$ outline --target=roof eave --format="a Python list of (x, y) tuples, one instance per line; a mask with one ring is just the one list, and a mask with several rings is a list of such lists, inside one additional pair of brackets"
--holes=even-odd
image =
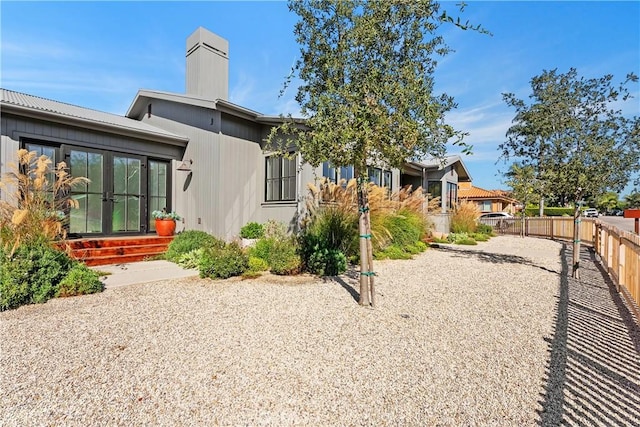
[(22, 106), (2, 102), (1, 104), (3, 113), (11, 113), (25, 117), (43, 120), (47, 120), (62, 124), (74, 126), (79, 126), (88, 129), (120, 135), (170, 144), (184, 147), (188, 143), (189, 139), (185, 137), (168, 135), (149, 131), (144, 131), (113, 124), (106, 123), (57, 113), (56, 112), (40, 110)]

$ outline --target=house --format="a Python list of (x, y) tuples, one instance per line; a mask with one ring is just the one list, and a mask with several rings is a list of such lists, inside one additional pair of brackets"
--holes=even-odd
[[(166, 208), (184, 217), (177, 229), (202, 230), (226, 239), (237, 236), (241, 227), (249, 221), (264, 222), (273, 219), (295, 227), (303, 211), (307, 184), (324, 175), (333, 179), (353, 177), (353, 168), (333, 168), (327, 163), (317, 168), (304, 164), (299, 154), (286, 158), (265, 151), (264, 140), (272, 128), (282, 122), (280, 117), (264, 115), (228, 101), (229, 45), (227, 40), (203, 28), (198, 28), (186, 41), (186, 92), (182, 94), (143, 89), (137, 92), (124, 117), (3, 89), (0, 98), (1, 115), (0, 172), (6, 172), (18, 149), (23, 148), (50, 156), (54, 162), (66, 161), (73, 176), (87, 176), (92, 182), (71, 192), (71, 196), (78, 201), (80, 208), (71, 211), (69, 234), (76, 237), (139, 235), (154, 232), (151, 211)], [(452, 159), (443, 164), (410, 162), (403, 171), (371, 167), (370, 172), (373, 181), (394, 191), (406, 184), (418, 184), (431, 189), (434, 196), (443, 194), (443, 212), (455, 205), (457, 179), (471, 179), (460, 159)]]
[(476, 203), (481, 213), (494, 212), (504, 212), (515, 213), (518, 201), (510, 196), (508, 192), (501, 190), (487, 190), (471, 185), (471, 182), (459, 182), (458, 197), (460, 202), (465, 201)]

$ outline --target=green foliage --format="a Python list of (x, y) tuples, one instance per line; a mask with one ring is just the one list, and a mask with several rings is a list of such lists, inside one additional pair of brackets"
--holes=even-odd
[(184, 254), (180, 255), (176, 261), (176, 263), (185, 269), (194, 269), (199, 267), (202, 256), (204, 252), (205, 248), (201, 247), (200, 248), (192, 250)]
[(66, 253), (52, 248), (46, 244), (37, 244), (19, 245), (11, 256), (4, 251), (0, 265), (0, 310), (15, 308), (21, 305), (35, 303), (42, 303), (55, 296), (57, 292), (59, 283), (63, 280), (74, 263)]
[(104, 285), (99, 279), (99, 273), (90, 269), (85, 265), (81, 263), (75, 263), (64, 279), (59, 284), (56, 296), (61, 297), (65, 297), (95, 293), (104, 291)]
[(181, 220), (182, 218), (181, 216), (174, 212), (167, 212), (166, 208), (161, 209), (163, 210), (158, 210), (152, 211), (151, 215), (153, 219), (172, 219), (175, 221)]
[(165, 255), (166, 259), (173, 262), (177, 262), (181, 256), (199, 248), (221, 248), (225, 246), (225, 242), (203, 231), (195, 230), (187, 230), (176, 235), (171, 242)]
[(254, 246), (248, 249), (249, 256), (259, 258), (269, 263), (270, 255), (274, 250), (276, 239), (272, 238), (265, 237), (258, 240)]
[(412, 258), (412, 254), (406, 251), (402, 248), (395, 245), (391, 245), (383, 249), (375, 252), (374, 253), (374, 257), (379, 260), (383, 259), (404, 260)]
[(257, 272), (268, 271), (269, 267), (268, 263), (264, 259), (253, 256), (249, 256), (248, 261), (248, 271), (251, 272)]
[(255, 222), (249, 222), (241, 228), (240, 233), (240, 237), (247, 239), (258, 239), (264, 236), (264, 228), (262, 224)]
[(637, 190), (624, 197), (625, 201), (626, 207), (628, 209), (635, 209), (640, 208), (640, 194)]
[(490, 238), (490, 236), (486, 234), (480, 233), (473, 233), (469, 235), (469, 237), (477, 242), (485, 242), (489, 240)]
[(267, 259), (271, 272), (278, 275), (291, 275), (300, 273), (302, 266), (302, 260), (298, 254), (298, 250), (295, 239), (290, 238), (282, 240), (277, 240), (273, 239), (273, 243), (271, 247), (272, 251)]
[(213, 246), (209, 246), (204, 248), (200, 261), (199, 267), (200, 277), (218, 279), (225, 279), (243, 274), (248, 268), (248, 257), (236, 242), (231, 242), (223, 247)]
[(337, 206), (325, 206), (316, 210), (312, 219), (300, 236), (300, 251), (305, 269), (311, 273), (323, 276), (334, 276), (343, 273), (347, 267), (347, 255), (351, 257), (356, 256), (358, 251), (357, 216), (354, 212)]
[[(554, 207), (545, 207), (543, 210), (543, 214), (546, 216), (572, 216), (574, 213), (574, 208)], [(524, 210), (526, 215), (531, 217), (539, 215), (539, 208), (535, 207), (528, 207)]]
[(470, 234), (466, 233), (450, 233), (447, 237), (448, 242), (461, 245), (477, 245), (477, 243)]
[(485, 224), (478, 224), (476, 228), (476, 232), (477, 234), (481, 234), (489, 236), (493, 236), (494, 235), (492, 226)]
[(309, 257), (305, 261), (306, 268), (310, 273), (322, 276), (336, 276), (346, 271), (347, 267), (347, 258), (339, 249), (329, 249), (320, 244), (317, 244), (311, 248)]
[(516, 109), (513, 124), (507, 132), (507, 141), (499, 146), (505, 159), (513, 158), (519, 160), (519, 166), (532, 168), (543, 197), (565, 202), (576, 202), (585, 197), (602, 194), (607, 191), (621, 191), (632, 175), (640, 169), (640, 120), (637, 116), (629, 117), (619, 109), (631, 96), (626, 83), (639, 81), (636, 75), (628, 74), (626, 81), (615, 87), (612, 75), (589, 79), (579, 76), (576, 69), (572, 68), (566, 73), (559, 73), (555, 70), (547, 71), (531, 79), (532, 93), (528, 104), (511, 93), (502, 95), (507, 105)]
[(451, 219), (451, 223), (450, 228), (453, 233), (472, 233), (476, 231), (478, 225), (477, 220), (479, 213), (477, 205), (471, 202), (463, 202), (455, 211)]

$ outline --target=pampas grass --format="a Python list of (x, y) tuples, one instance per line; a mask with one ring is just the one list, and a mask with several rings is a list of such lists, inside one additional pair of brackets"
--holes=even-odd
[(0, 189), (6, 196), (6, 200), (0, 200), (0, 232), (3, 248), (11, 254), (22, 244), (41, 241), (48, 242), (58, 239), (63, 239), (66, 235), (64, 224), (68, 217), (64, 215), (69, 209), (78, 207), (77, 202), (70, 197), (65, 197), (71, 188), (88, 182), (87, 178), (82, 177), (74, 178), (69, 175), (66, 163), (61, 162), (54, 167), (51, 160), (46, 156), (38, 156), (36, 152), (22, 149), (17, 151), (18, 164), (10, 164), (10, 172), (4, 175), (0, 181)]

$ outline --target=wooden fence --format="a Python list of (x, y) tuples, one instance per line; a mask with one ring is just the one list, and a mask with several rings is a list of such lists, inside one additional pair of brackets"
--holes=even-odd
[[(640, 266), (640, 236), (634, 233), (620, 230), (613, 226), (603, 223), (599, 220), (590, 218), (581, 218), (580, 240), (584, 243), (592, 246), (601, 259), (602, 264), (607, 270), (618, 291), (622, 293), (629, 303), (637, 318), (640, 319)], [(498, 233), (530, 236), (573, 241), (574, 219), (570, 217), (532, 217), (530, 218), (517, 218), (482, 220), (487, 224), (492, 225)]]

